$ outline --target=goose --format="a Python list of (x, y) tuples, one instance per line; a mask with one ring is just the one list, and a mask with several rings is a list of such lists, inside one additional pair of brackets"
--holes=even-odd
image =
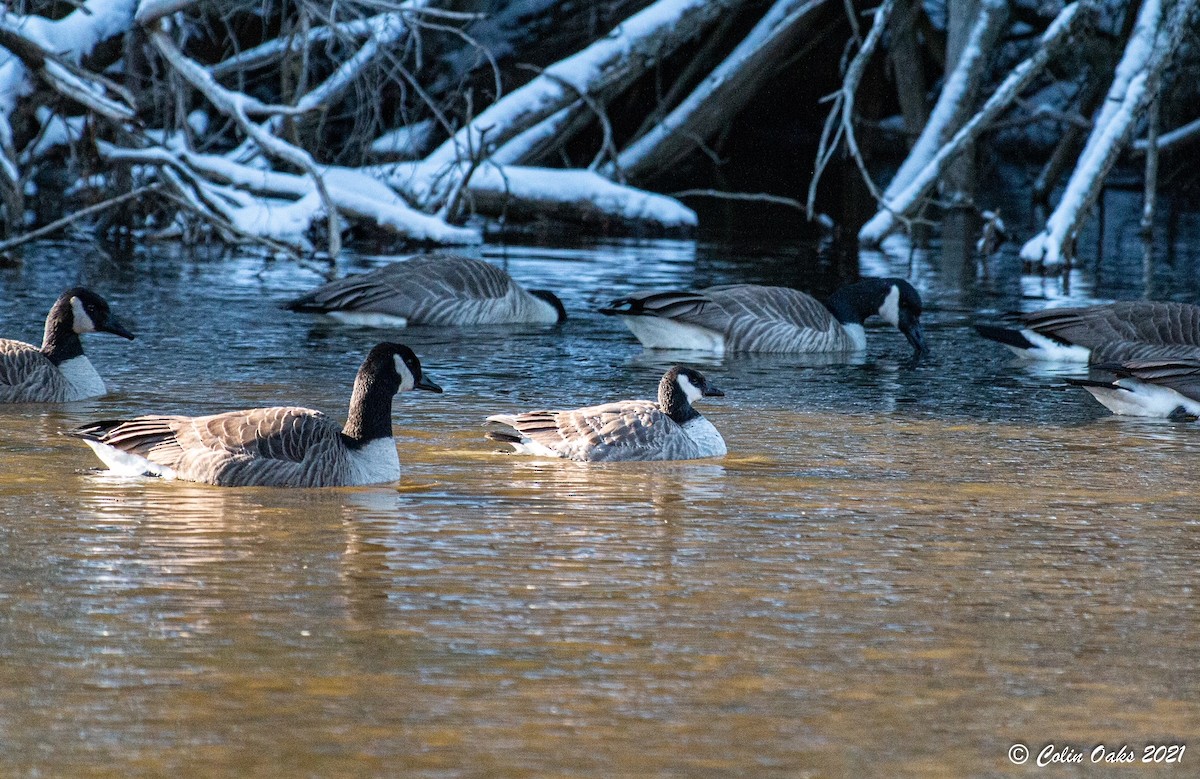
[(657, 402), (646, 400), (629, 400), (564, 411), (537, 411), (512, 415), (501, 414), (488, 417), (487, 421), (509, 427), (516, 432), (487, 432), (488, 439), (513, 445), (514, 453), (563, 458), (580, 461), (635, 461), (692, 459), (724, 456), (727, 451), (723, 438), (713, 425), (696, 411), (691, 404), (703, 397), (720, 397), (725, 394), (697, 371), (676, 365), (665, 373), (659, 384)]
[(1179, 417), (1194, 418), (1200, 417), (1200, 358), (1186, 356), (1181, 358), (1143, 360), (1097, 365), (1096, 369), (1115, 374), (1116, 378), (1111, 381), (1067, 378), (1068, 383), (1085, 389), (1115, 414), (1146, 417), (1175, 418)]
[(63, 292), (50, 309), (45, 325), (42, 348), (17, 340), (0, 339), (0, 403), (42, 402), (47, 403), (70, 402), (106, 395), (104, 382), (83, 352), (80, 334), (94, 332), (107, 332), (132, 341), (136, 337), (111, 314), (108, 303), (99, 295), (80, 286)]
[(256, 408), (207, 416), (144, 416), (125, 420), (99, 421), (68, 433), (83, 439), (113, 472), (123, 475), (155, 476), (225, 486), (328, 487), (389, 483), (400, 479), (400, 464), (392, 433), (391, 413), (393, 397), (399, 391), (418, 389), (439, 393), (443, 390), (424, 375), (418, 357), (406, 346), (383, 342), (372, 349), (357, 373), (346, 423), (340, 428), (320, 411), (299, 407)]
[(484, 261), (449, 254), (432, 254), (420, 256), (331, 282), (285, 304), (284, 308), (298, 312), (322, 313), (344, 323), (372, 327), (405, 327), (409, 325), (457, 326), (508, 324), (557, 324), (566, 320), (566, 311), (558, 297), (546, 290), (526, 290), (504, 271)]
[(1159, 359), (1189, 355), (1200, 359), (1200, 306), (1175, 302), (1126, 301), (1082, 307), (1049, 309), (1022, 315), (1019, 319), (1020, 326), (1016, 328), (981, 324), (975, 326), (982, 337), (999, 342), (1018, 355), (1028, 359), (1091, 363), (1116, 363), (1134, 360)]
[(920, 296), (908, 282), (897, 278), (871, 278), (841, 287), (824, 303), (805, 293), (790, 288), (744, 284), (711, 287), (697, 292), (675, 291), (618, 299), (600, 312), (620, 317), (646, 349), (687, 349), (717, 352), (766, 352), (783, 353), (856, 352), (867, 348), (863, 321), (876, 314), (902, 331), (918, 355), (926, 351), (919, 320), (922, 308)]

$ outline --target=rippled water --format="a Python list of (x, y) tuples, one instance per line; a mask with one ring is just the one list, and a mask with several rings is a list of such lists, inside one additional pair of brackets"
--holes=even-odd
[[(1009, 255), (983, 279), (926, 251), (864, 256), (864, 272), (911, 275), (926, 298), (932, 357), (913, 368), (902, 336), (882, 326), (869, 327), (870, 353), (848, 365), (805, 357), (694, 358), (728, 393), (702, 409), (726, 435), (731, 456), (719, 461), (591, 466), (502, 456), (480, 434), (487, 413), (648, 396), (675, 355), (644, 353), (618, 323), (587, 311), (631, 289), (758, 280), (826, 290), (835, 283), (809, 246), (786, 244), (731, 247), (680, 242), (612, 242), (574, 248), (485, 247), (483, 253), (532, 286), (558, 289), (575, 318), (561, 328), (367, 332), (278, 311), (273, 305), (319, 282), (315, 273), (250, 257), (185, 255), (161, 248), (110, 258), (82, 245), (43, 245), (0, 275), (2, 334), (36, 341), (49, 301), (76, 280), (93, 284), (140, 335), (135, 343), (91, 335), (85, 348), (116, 394), (67, 407), (4, 407), (0, 496), (0, 775), (811, 776), (971, 776), (1030, 772), (1009, 765), (1008, 746), (1186, 743), (1200, 720), (1200, 666), (1194, 581), (1200, 554), (1196, 491), (1200, 430), (1194, 425), (1121, 421), (1060, 380), (1064, 369), (1023, 367), (974, 336), (969, 324), (1012, 310), (1141, 293), (1141, 265), (1113, 260), (1073, 273), (1071, 287), (1018, 275)], [(394, 410), (404, 474), (399, 487), (327, 490), (227, 489), (106, 477), (82, 443), (56, 434), (88, 420), (156, 411), (198, 413), (293, 402), (343, 415), (355, 369), (371, 344), (387, 336), (411, 345), (446, 393), (402, 395)], [(1195, 257), (1182, 248), (1153, 278), (1182, 299), (1197, 299)], [(1177, 769), (1158, 765), (1154, 775), (1195, 775), (1200, 742)], [(385, 259), (358, 256), (339, 270), (360, 270)]]

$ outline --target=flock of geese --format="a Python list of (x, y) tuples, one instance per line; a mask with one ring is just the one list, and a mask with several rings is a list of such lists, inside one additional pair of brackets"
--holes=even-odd
[[(357, 374), (345, 425), (339, 426), (322, 412), (302, 407), (257, 408), (199, 417), (156, 415), (94, 422), (67, 433), (83, 440), (113, 472), (231, 486), (350, 486), (396, 482), (401, 470), (391, 422), (393, 396), (407, 390), (443, 391), (424, 372), (418, 357), (406, 346), (385, 341), (371, 349)], [(740, 284), (689, 291), (667, 291), (616, 300), (600, 312), (620, 318), (646, 348), (725, 352), (854, 353), (866, 348), (864, 321), (875, 315), (899, 329), (919, 355), (927, 351), (920, 323), (922, 300), (911, 284), (899, 278), (869, 278), (840, 288), (825, 302), (790, 288)], [(1024, 315), (1014, 327), (977, 325), (980, 334), (1029, 359), (1084, 362), (1112, 378), (1072, 380), (1117, 414), (1200, 417), (1200, 307), (1178, 303), (1142, 301), (1050, 310)], [(284, 305), (291, 311), (322, 314), (353, 325), (390, 327), (562, 323), (567, 312), (553, 292), (525, 289), (502, 270), (480, 260), (445, 254), (419, 256), (326, 284)], [(724, 393), (697, 370), (675, 365), (660, 379), (657, 400), (627, 400), (568, 410), (546, 410), (490, 416), (488, 438), (510, 445), (515, 453), (587, 461), (672, 460), (725, 456), (723, 436), (692, 404)], [(81, 335), (98, 331), (134, 339), (101, 296), (79, 286), (63, 293), (49, 310), (42, 347), (0, 338), (0, 403), (63, 403), (105, 395), (105, 384), (83, 352)]]

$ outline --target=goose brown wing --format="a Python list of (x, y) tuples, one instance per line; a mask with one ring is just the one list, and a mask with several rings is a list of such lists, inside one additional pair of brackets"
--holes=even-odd
[(573, 459), (597, 461), (654, 459), (677, 436), (682, 435), (679, 426), (652, 401), (626, 401), (566, 411), (538, 411), (518, 415), (509, 422), (518, 432), (535, 442)]
[(425, 255), (331, 282), (288, 304), (289, 309), (314, 311), (352, 311), (382, 313), (403, 317), (413, 322), (426, 322), (430, 314), (447, 305), (496, 300), (505, 297), (512, 289), (512, 280), (504, 271), (486, 262), (469, 258), (443, 255)]
[(1148, 383), (1167, 387), (1193, 400), (1200, 400), (1200, 359), (1185, 359), (1153, 360), (1140, 360), (1125, 362), (1118, 365), (1102, 365), (1097, 367), (1103, 370), (1110, 370), (1121, 376), (1128, 376)]
[(826, 306), (808, 294), (790, 288), (754, 285), (729, 285), (707, 288), (704, 293), (723, 313), (727, 320), (725, 331), (727, 348), (734, 351), (797, 352), (834, 351), (854, 348), (850, 338)]
[(271, 407), (246, 410), (190, 419), (190, 423), (178, 430), (177, 436), (184, 449), (200, 448), (243, 456), (296, 463), (303, 461), (314, 448), (340, 442), (340, 429), (321, 412), (299, 407)]
[(1089, 361), (1094, 364), (1103, 363), (1122, 363), (1131, 361), (1176, 360), (1200, 360), (1200, 346), (1180, 344), (1157, 344), (1138, 341), (1114, 341), (1100, 344), (1092, 348)]
[(0, 402), (52, 402), (64, 400), (68, 392), (68, 383), (60, 370), (37, 348), (30, 344), (8, 339), (0, 339)]
[(1034, 331), (1067, 343), (1093, 348), (1110, 341), (1129, 341), (1156, 344), (1175, 344), (1200, 346), (1200, 307), (1186, 303), (1142, 301), (1127, 301), (1097, 306), (1045, 310), (1022, 316), (1023, 323)]
[(125, 421), (100, 423), (80, 430), (83, 435), (173, 469), (192, 479), (214, 482), (224, 468), (236, 462), (246, 465), (253, 461), (268, 469), (270, 463), (297, 465), (321, 451), (340, 451), (339, 429), (320, 412), (298, 407), (276, 407), (238, 411), (203, 417), (161, 416), (144, 416)]

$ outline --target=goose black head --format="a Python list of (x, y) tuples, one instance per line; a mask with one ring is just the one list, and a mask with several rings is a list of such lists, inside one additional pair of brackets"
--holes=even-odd
[(898, 278), (870, 278), (841, 288), (830, 297), (829, 308), (842, 324), (860, 324), (870, 316), (878, 316), (899, 329), (913, 347), (916, 355), (928, 353), (920, 323), (922, 301), (916, 289), (906, 280)]
[(555, 309), (558, 318), (556, 324), (561, 324), (567, 320), (567, 312), (560, 298), (551, 291), (540, 289), (529, 289), (530, 294), (549, 304)]
[(708, 381), (704, 375), (698, 371), (684, 366), (675, 366), (665, 373), (659, 384), (659, 404), (677, 422), (682, 423), (699, 416), (691, 404), (703, 397), (724, 397), (724, 392)]
[(377, 345), (370, 352), (364, 365), (365, 369), (394, 384), (393, 392), (398, 392), (417, 389), (440, 393), (444, 390), (425, 375), (418, 358), (410, 348), (400, 344), (384, 342)]
[(99, 295), (83, 287), (78, 287), (67, 290), (59, 298), (51, 314), (52, 318), (61, 309), (59, 316), (65, 316), (69, 314), (71, 330), (77, 334), (93, 332), (107, 332), (133, 341), (135, 337), (111, 312), (108, 303)]

